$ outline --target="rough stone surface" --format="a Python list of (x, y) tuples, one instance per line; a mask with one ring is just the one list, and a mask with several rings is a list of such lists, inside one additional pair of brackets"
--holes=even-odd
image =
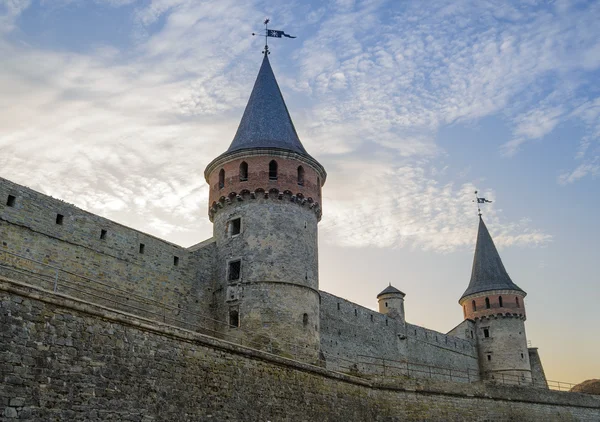
[[(520, 317), (506, 316), (493, 317), (478, 319), (476, 325), (481, 374), (484, 378), (497, 380), (507, 383), (531, 383), (532, 379), (524, 320)], [(484, 330), (488, 330), (489, 337), (485, 337)]]
[[(194, 314), (200, 309), (208, 309), (212, 297), (214, 258), (214, 244), (210, 241), (189, 249), (184, 248), (87, 212), (69, 204), (0, 178), (0, 274), (13, 278), (27, 277), (28, 282), (33, 282), (49, 290), (54, 289), (54, 282), (58, 279), (58, 291), (118, 308), (133, 311), (148, 316), (165, 315), (172, 318), (186, 311), (190, 323), (195, 323)], [(8, 194), (16, 198), (13, 208), (6, 205)], [(63, 215), (62, 225), (56, 223), (57, 213)], [(29, 273), (39, 274), (36, 279), (23, 275)], [(144, 251), (140, 254), (140, 244), (144, 244)], [(174, 265), (174, 258), (178, 257), (178, 266)], [(102, 230), (107, 231), (101, 239)]]
[(335, 370), (347, 368), (353, 368), (359, 373), (367, 375), (406, 376), (468, 382), (478, 379), (479, 372), (477, 354), (474, 340), (461, 338), (445, 334), (407, 323), (403, 319), (389, 317), (325, 292), (321, 292), (321, 349), (326, 360), (327, 368)]
[(57, 296), (47, 297), (45, 293), (0, 279), (0, 326), (5, 327), (1, 333), (0, 354), (1, 375), (0, 398), (4, 402), (23, 397), (25, 401), (21, 407), (4, 406), (3, 420), (16, 417), (20, 420), (156, 421), (161, 420), (184, 421), (226, 420), (241, 421), (413, 421), (432, 420), (457, 421), (574, 421), (596, 421), (600, 412), (600, 399), (590, 395), (487, 384), (463, 384), (426, 380), (396, 379), (382, 383), (345, 375), (234, 345), (180, 329), (156, 324), (90, 304)]
[[(299, 353), (317, 360), (319, 349), (319, 313), (317, 217), (310, 209), (288, 201), (265, 197), (247, 201), (237, 201), (219, 211), (214, 220), (214, 236), (218, 251), (216, 279), (221, 281), (215, 296), (217, 300), (215, 307), (218, 319), (227, 319), (231, 309), (239, 310), (239, 330), (227, 329), (230, 335), (237, 335), (244, 341), (254, 338), (264, 338), (264, 346), (270, 347), (274, 341), (278, 343), (277, 349), (295, 356)], [(232, 260), (241, 260), (241, 272), (238, 280), (229, 280), (228, 265)], [(231, 235), (230, 225), (232, 220), (241, 218), (241, 229), (239, 234)]]

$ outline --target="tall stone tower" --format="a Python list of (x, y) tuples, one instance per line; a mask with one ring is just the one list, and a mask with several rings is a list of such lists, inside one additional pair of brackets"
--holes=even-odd
[(267, 54), (265, 54), (254, 87), (235, 136), (227, 151), (212, 161), (205, 170), (205, 179), (210, 184), (209, 205), (209, 216), (213, 224), (218, 256), (216, 276), (218, 281), (213, 302), (217, 319), (229, 321), (228, 327), (220, 327), (225, 337), (259, 349), (290, 355), (312, 361), (318, 360), (320, 344), (319, 328), (320, 300), (318, 277), (317, 225), (321, 217), (321, 188), (326, 178), (324, 167), (308, 154), (299, 139), (271, 67)]
[(527, 294), (513, 282), (506, 271), (488, 230), (480, 214), (477, 240), (470, 284), (458, 302), (463, 308), (464, 318), (475, 321), (477, 343), (481, 372), (483, 379), (492, 379), (509, 383), (531, 383), (531, 372), (524, 321), (526, 317), (524, 298)]

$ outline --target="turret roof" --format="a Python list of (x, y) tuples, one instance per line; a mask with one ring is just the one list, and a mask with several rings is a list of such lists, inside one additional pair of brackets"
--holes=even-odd
[(400, 294), (404, 296), (406, 294), (394, 287), (390, 284), (389, 286), (385, 288), (382, 292), (377, 295), (377, 297), (379, 297), (386, 294)]
[(277, 148), (296, 152), (304, 155), (308, 155), (298, 136), (271, 67), (267, 54), (265, 54), (262, 64), (239, 126), (232, 142), (226, 154), (235, 151), (252, 148)]
[(470, 282), (468, 287), (461, 298), (477, 293), (495, 290), (516, 290), (525, 293), (523, 290), (513, 283), (504, 266), (498, 253), (491, 236), (483, 220), (480, 215), (477, 239)]

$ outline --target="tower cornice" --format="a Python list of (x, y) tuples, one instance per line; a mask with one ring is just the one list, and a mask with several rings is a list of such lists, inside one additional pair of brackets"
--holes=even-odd
[(249, 157), (264, 156), (278, 157), (297, 160), (312, 167), (319, 176), (321, 182), (321, 186), (324, 185), (327, 175), (327, 174), (323, 166), (316, 160), (307, 154), (300, 154), (289, 150), (277, 148), (249, 148), (247, 149), (239, 150), (225, 153), (212, 160), (207, 166), (204, 173), (205, 179), (209, 184), (209, 177), (211, 173), (224, 164), (228, 162)]

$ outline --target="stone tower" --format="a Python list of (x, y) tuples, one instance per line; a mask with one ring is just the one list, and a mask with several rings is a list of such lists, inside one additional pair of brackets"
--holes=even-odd
[(458, 302), (463, 308), (464, 318), (475, 322), (477, 344), (482, 378), (498, 380), (507, 383), (531, 383), (531, 373), (525, 328), (526, 314), (524, 300), (526, 293), (513, 282), (506, 271), (485, 223), (480, 215), (476, 247), (470, 284)]
[(212, 161), (205, 170), (205, 177), (210, 186), (209, 201), (209, 217), (213, 223), (217, 252), (217, 285), (213, 301), (217, 319), (229, 321), (228, 327), (218, 327), (225, 337), (256, 348), (312, 361), (318, 360), (320, 344), (319, 328), (320, 300), (318, 277), (317, 225), (321, 217), (321, 188), (326, 178), (324, 167), (308, 154), (299, 139), (271, 67), (267, 54), (265, 54), (254, 87), (235, 136), (228, 150)]
[(379, 312), (394, 318), (400, 318), (403, 322), (405, 319), (404, 300), (405, 294), (390, 284), (390, 285), (377, 295), (377, 298), (379, 306)]

